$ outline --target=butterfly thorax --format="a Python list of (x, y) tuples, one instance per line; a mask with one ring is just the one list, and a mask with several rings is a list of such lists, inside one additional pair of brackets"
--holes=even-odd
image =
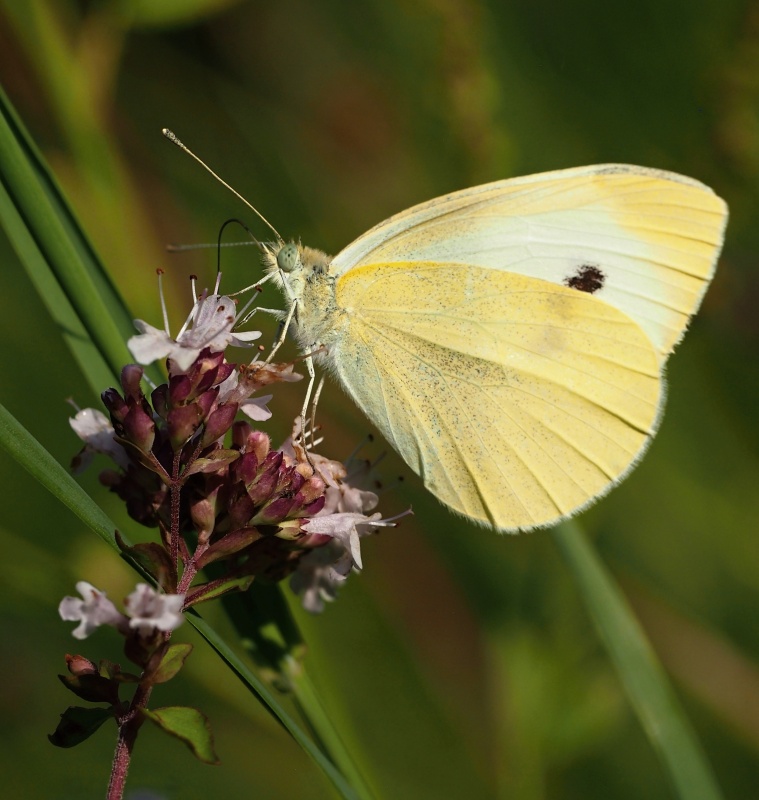
[(278, 281), (288, 301), (297, 303), (293, 319), (295, 336), (304, 350), (313, 352), (322, 345), (329, 349), (336, 340), (342, 327), (347, 323), (344, 312), (338, 308), (335, 296), (335, 277), (330, 274), (331, 257), (320, 250), (291, 243), (282, 247), (279, 252), (271, 254), (267, 266), (278, 271)]

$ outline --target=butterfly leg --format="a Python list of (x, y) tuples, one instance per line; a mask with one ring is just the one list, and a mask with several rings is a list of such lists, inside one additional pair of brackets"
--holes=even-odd
[(311, 406), (310, 431), (311, 447), (317, 446), (323, 439), (316, 439), (316, 412), (320, 397), (325, 381), (324, 375), (322, 375), (316, 390)]
[(281, 316), (281, 309), (273, 309), (261, 307), (255, 307), (245, 314), (245, 316), (236, 324), (241, 326), (248, 322), (256, 313), (260, 312), (270, 314), (273, 316)]
[(309, 352), (304, 358), (304, 362), (308, 373), (309, 380), (300, 416), (301, 420), (301, 435), (304, 447), (306, 446), (306, 426), (307, 414), (313, 388), (315, 381), (315, 370), (312, 356)]
[[(289, 327), (295, 313), (297, 306), (297, 300), (293, 300), (283, 325), (281, 333), (278, 338), (268, 356), (266, 359), (266, 363), (270, 363), (272, 359), (285, 340)], [(311, 369), (310, 376), (313, 372), (313, 363), (311, 363)]]

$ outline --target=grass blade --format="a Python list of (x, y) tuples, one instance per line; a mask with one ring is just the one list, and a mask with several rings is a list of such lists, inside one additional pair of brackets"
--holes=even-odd
[(624, 597), (578, 525), (571, 520), (554, 528), (551, 533), (569, 567), (602, 639), (615, 665), (626, 692), (643, 726), (675, 788), (678, 797), (684, 800), (720, 800), (722, 796), (706, 757), (664, 672)]

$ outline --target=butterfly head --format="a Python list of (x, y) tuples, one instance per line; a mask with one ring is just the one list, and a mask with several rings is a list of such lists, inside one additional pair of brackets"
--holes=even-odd
[(282, 245), (276, 255), (276, 263), (279, 270), (286, 274), (294, 273), (297, 269), (302, 268), (301, 247), (293, 242), (289, 242)]
[(265, 269), (267, 273), (275, 273), (275, 281), (292, 299), (302, 297), (305, 285), (328, 273), (329, 265), (331, 258), (321, 251), (290, 241), (267, 246), (264, 256)]

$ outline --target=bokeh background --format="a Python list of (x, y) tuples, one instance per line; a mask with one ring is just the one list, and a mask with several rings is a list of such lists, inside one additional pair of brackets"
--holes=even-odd
[[(644, 461), (626, 482), (580, 518), (638, 614), (680, 695), (728, 799), (757, 797), (759, 782), (759, 368), (759, 4), (753, 0), (603, 0), (342, 0), (255, 2), (227, 0), (0, 0), (0, 80), (50, 163), (134, 314), (158, 322), (155, 268), (167, 270), (175, 327), (186, 312), (190, 272), (213, 281), (215, 251), (168, 255), (165, 243), (213, 242), (224, 219), (242, 217), (263, 239), (268, 234), (247, 209), (159, 134), (168, 125), (287, 235), (333, 253), (385, 216), (443, 192), (509, 176), (598, 162), (627, 162), (679, 171), (707, 182), (732, 208), (724, 256), (703, 308), (669, 366), (669, 403), (662, 428)], [(381, 507), (386, 516), (413, 505), (415, 517), (365, 543), (363, 575), (351, 577), (339, 600), (317, 619), (299, 615), (309, 643), (308, 669), (367, 779), (382, 798), (670, 799), (671, 790), (549, 535), (499, 537), (455, 519), (422, 492), (417, 478), (388, 454)], [(0, 457), (2, 584), (0, 773), (5, 797), (92, 798), (103, 796), (115, 736), (105, 729), (74, 751), (55, 750), (45, 739), (71, 698), (55, 678), (67, 651), (119, 660), (119, 640), (104, 630), (80, 646), (57, 616), (57, 603), (82, 578), (122, 598), (135, 578), (96, 537), (4, 456)], [(202, 767), (181, 745), (147, 729), (138, 744), (129, 782), (131, 797), (329, 798), (333, 792), (309, 760), (200, 641), (182, 677), (160, 689), (160, 704), (193, 702), (211, 717), (222, 767)], [(63, 464), (77, 449), (64, 399), (96, 404), (0, 232), (1, 400)], [(346, 456), (370, 428), (332, 384), (319, 407), (330, 456)], [(260, 268), (253, 248), (223, 252), (226, 289), (254, 282)], [(278, 387), (271, 436), (281, 441), (300, 402), (300, 387)], [(95, 469), (83, 482), (130, 536), (146, 538), (97, 484)]]

